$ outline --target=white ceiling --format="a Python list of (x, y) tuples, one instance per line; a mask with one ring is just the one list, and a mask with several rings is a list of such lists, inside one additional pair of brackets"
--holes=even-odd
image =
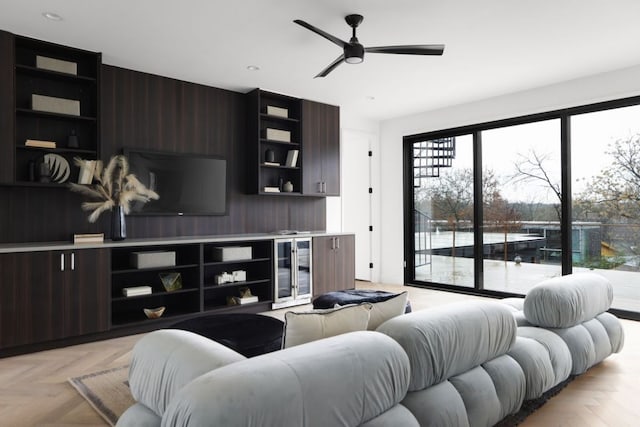
[[(256, 87), (341, 106), (345, 111), (365, 119), (382, 120), (532, 88), (640, 64), (640, 0), (446, 0), (203, 0), (0, 0), (0, 29), (20, 34), (103, 53), (103, 63), (242, 92)], [(343, 16), (351, 13), (364, 14), (364, 21), (358, 30), (359, 41), (366, 46), (413, 44), (446, 44), (443, 57), (369, 54), (360, 65), (343, 64), (325, 78), (312, 78), (341, 53), (337, 46), (291, 21), (301, 19), (342, 39), (351, 37)], [(54, 12), (64, 19), (59, 22), (45, 20), (42, 12)], [(260, 71), (247, 71), (247, 65), (259, 65)]]

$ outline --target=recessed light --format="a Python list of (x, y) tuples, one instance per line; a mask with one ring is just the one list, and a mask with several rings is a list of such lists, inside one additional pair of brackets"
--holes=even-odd
[(55, 13), (49, 12), (45, 12), (42, 14), (46, 19), (54, 21), (62, 21), (63, 19), (61, 16)]
[(259, 67), (255, 65), (250, 65), (246, 67), (248, 71), (249, 70), (252, 71), (256, 71), (260, 70), (260, 67)]

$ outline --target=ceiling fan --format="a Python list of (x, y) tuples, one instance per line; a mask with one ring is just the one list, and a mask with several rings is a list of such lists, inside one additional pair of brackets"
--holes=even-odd
[(315, 77), (325, 77), (339, 65), (344, 62), (351, 64), (355, 64), (363, 62), (365, 53), (379, 53), (398, 54), (421, 55), (442, 55), (444, 51), (444, 45), (440, 44), (426, 45), (409, 45), (395, 46), (365, 47), (359, 42), (356, 36), (356, 29), (363, 20), (363, 15), (352, 14), (345, 17), (345, 20), (352, 29), (352, 38), (347, 42), (311, 25), (299, 19), (292, 21), (329, 40), (343, 49), (343, 53), (335, 60)]

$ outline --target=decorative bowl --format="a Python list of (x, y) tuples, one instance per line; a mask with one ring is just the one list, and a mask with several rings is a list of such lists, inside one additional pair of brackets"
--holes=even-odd
[(169, 292), (183, 288), (182, 287), (182, 280), (181, 273), (177, 272), (169, 272), (165, 273), (159, 273), (160, 279), (166, 291)]
[(162, 307), (152, 308), (144, 308), (143, 310), (147, 318), (152, 319), (160, 318), (163, 314), (165, 310), (166, 306), (160, 306)]

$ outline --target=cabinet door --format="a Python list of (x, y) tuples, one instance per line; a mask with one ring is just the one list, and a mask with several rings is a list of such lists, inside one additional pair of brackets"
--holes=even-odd
[(331, 236), (313, 237), (313, 247), (312, 251), (313, 267), (313, 279), (314, 283), (313, 292), (313, 296), (318, 296), (328, 292), (335, 291), (333, 281), (335, 266), (335, 260), (333, 248), (335, 239)]
[(275, 240), (275, 249), (276, 256), (275, 260), (276, 284), (275, 301), (278, 302), (290, 300), (294, 298), (293, 287), (293, 273), (292, 269), (293, 263), (292, 256), (293, 252), (292, 249), (293, 240)]
[(312, 250), (311, 239), (295, 239), (296, 251), (296, 266), (297, 270), (296, 283), (296, 298), (307, 298), (312, 296), (312, 278), (311, 273), (313, 270)]
[(0, 347), (10, 347), (54, 340), (89, 333), (108, 330), (109, 254), (107, 249), (87, 249), (72, 252), (50, 251), (27, 253), (0, 254)]
[(65, 252), (65, 282), (65, 296), (64, 323), (66, 336), (74, 336), (97, 332), (106, 331), (109, 327), (110, 287), (110, 258), (108, 249), (83, 249), (71, 252)]
[(355, 236), (350, 235), (335, 236), (335, 244), (336, 248), (334, 253), (335, 257), (334, 269), (335, 273), (335, 286), (340, 290), (355, 288)]
[(302, 103), (302, 122), (303, 194), (310, 194), (330, 196), (340, 195), (340, 174), (339, 107), (305, 100)]
[(0, 347), (10, 347), (64, 338), (64, 300), (65, 296), (64, 281), (64, 275), (61, 269), (61, 252), (37, 252), (25, 253), (0, 254)]

